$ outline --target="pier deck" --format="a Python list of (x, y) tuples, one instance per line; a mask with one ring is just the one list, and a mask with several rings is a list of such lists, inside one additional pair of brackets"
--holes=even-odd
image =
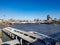
[[(7, 29), (9, 28), (5, 28), (5, 32), (6, 30), (18, 36), (27, 41), (31, 43), (35, 41), (36, 39), (31, 38), (28, 36), (23, 35), (25, 34), (20, 34), (20, 33), (13, 31), (17, 29), (9, 30), (13, 28)], [(23, 32), (26, 33), (28, 32)], [(19, 29), (19, 31), (20, 31), (20, 30)]]

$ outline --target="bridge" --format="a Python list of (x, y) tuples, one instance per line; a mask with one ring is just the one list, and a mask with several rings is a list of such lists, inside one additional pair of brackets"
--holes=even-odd
[(17, 39), (20, 43), (20, 45), (55, 45), (56, 44), (54, 39), (52, 39), (52, 38), (47, 36), (40, 33), (32, 33), (21, 30), (9, 27), (7, 27), (2, 30), (2, 31), (12, 38), (13, 39)]

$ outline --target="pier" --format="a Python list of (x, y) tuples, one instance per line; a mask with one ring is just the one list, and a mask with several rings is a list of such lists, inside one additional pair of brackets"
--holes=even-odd
[[(31, 33), (17, 29), (9, 27), (5, 28), (2, 30), (2, 31), (8, 35), (13, 39), (15, 40), (14, 43), (17, 39), (18, 40), (20, 45), (38, 45), (36, 44), (41, 45), (47, 45), (45, 44), (50, 45), (48, 44), (52, 45), (55, 45), (55, 41), (51, 38), (45, 35), (41, 34), (40, 35), (40, 36), (34, 33)], [(47, 39), (48, 39), (48, 40), (47, 41)], [(49, 40), (50, 40), (50, 41), (49, 42)]]

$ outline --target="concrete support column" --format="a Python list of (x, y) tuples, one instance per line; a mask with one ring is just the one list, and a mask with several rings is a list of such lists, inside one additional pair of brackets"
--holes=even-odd
[(17, 40), (17, 35), (16, 38)]
[(10, 36), (11, 38), (11, 34), (10, 32)]
[(15, 36), (14, 34), (14, 38), (15, 40)]
[(9, 36), (9, 31), (8, 34)]
[(29, 43), (27, 43), (27, 45), (31, 44)]
[(10, 32), (8, 32), (8, 35), (10, 35)]
[(14, 35), (12, 33), (12, 37), (14, 40)]
[(20, 44), (22, 45), (22, 39), (20, 39)]

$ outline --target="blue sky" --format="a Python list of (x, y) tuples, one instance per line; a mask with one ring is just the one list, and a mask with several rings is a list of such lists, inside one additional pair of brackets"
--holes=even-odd
[(37, 18), (42, 19), (46, 19), (46, 18), (48, 14), (51, 15), (52, 18), (60, 18), (60, 0), (0, 0), (0, 18), (3, 18), (3, 15), (6, 15), (6, 19), (11, 19), (9, 18), (18, 19), (25, 20), (23, 19), (28, 20), (32, 20)]

